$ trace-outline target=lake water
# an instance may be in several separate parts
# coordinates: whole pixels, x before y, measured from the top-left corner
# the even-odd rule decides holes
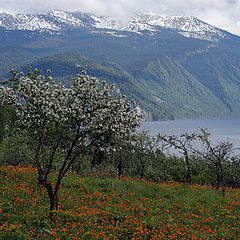
[[[202,128],[207,128],[211,134],[211,138],[213,142],[218,142],[226,140],[230,140],[233,144],[234,147],[240,147],[240,119],[179,119],[172,121],[163,121],[143,122],[140,129],[148,130],[151,136],[155,136],[159,133],[169,135],[180,135],[183,133],[193,133]]]

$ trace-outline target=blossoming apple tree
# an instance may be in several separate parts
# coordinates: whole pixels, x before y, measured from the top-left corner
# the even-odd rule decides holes
[[[106,85],[106,82],[101,82],[96,78],[88,76],[84,70],[74,78],[71,87],[67,88],[60,84],[56,84],[50,75],[45,76],[41,75],[39,71],[29,69],[27,75],[13,71],[13,78],[6,82],[8,83],[0,87],[0,99],[1,105],[11,105],[15,108],[21,128],[27,129],[34,142],[35,152],[34,160],[38,171],[38,183],[46,188],[50,201],[50,210],[58,210],[58,193],[62,179],[79,156],[84,153],[84,150],[94,145],[105,149],[114,148],[114,143],[127,138],[132,134],[139,123],[141,117],[132,106],[131,102],[127,101],[124,96],[113,96],[113,86]],[[58,174],[54,185],[49,180],[49,175],[53,168],[55,161],[60,165]],[[58,160],[59,153],[63,158]]]

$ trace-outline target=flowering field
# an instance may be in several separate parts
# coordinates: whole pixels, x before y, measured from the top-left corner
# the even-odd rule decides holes
[[[97,239],[200,239],[240,239],[240,190],[227,189],[226,198],[222,197],[221,191],[212,190],[209,186],[189,185],[177,183],[152,183],[137,179],[123,178],[119,180],[109,178],[105,176],[95,176],[82,178],[72,173],[68,174],[64,180],[59,196],[60,200],[59,211],[54,212],[54,219],[50,221],[48,209],[48,197],[44,189],[38,186],[36,179],[37,174],[36,169],[31,167],[23,168],[19,167],[15,168],[5,166],[0,168],[0,239]],[[54,174],[50,177],[54,179]]]

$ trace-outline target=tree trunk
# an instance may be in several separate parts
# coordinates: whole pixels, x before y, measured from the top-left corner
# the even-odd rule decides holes
[[[142,158],[140,162],[141,166],[140,169],[141,167],[140,172],[140,178],[143,179],[144,178],[144,174],[145,164],[143,159]]]
[[[187,177],[186,182],[189,183],[192,181],[191,178],[191,169],[189,161],[188,153],[186,152],[184,153],[187,167],[187,172],[188,170],[187,175]]]
[[[56,210],[57,212],[58,208],[58,194],[55,194],[55,192],[52,196],[48,196],[50,197],[50,211],[52,211]]]
[[[217,191],[218,190],[220,186],[220,176],[219,169],[217,169],[217,173],[216,180],[217,181],[216,186]]]
[[[58,208],[58,189],[54,191],[52,185],[50,183],[46,182],[39,177],[38,176],[38,180],[39,184],[40,184],[46,188],[49,198],[50,202],[50,217],[52,220],[53,216],[53,215],[52,211],[56,210],[57,212]]]
[[[224,198],[226,194],[226,191],[225,186],[222,186],[222,192]]]
[[[47,189],[50,201],[50,219],[52,220],[54,219],[54,215],[53,211],[58,211],[58,193],[53,191],[51,184],[49,184],[51,187],[52,191],[48,191],[48,187]]]
[[[118,177],[119,179],[122,175],[122,172],[123,168],[122,170],[123,166],[122,152],[120,149],[119,156],[118,171]]]

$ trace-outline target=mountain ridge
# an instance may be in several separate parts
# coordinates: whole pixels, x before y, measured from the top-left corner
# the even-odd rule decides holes
[[[144,31],[148,31],[153,34],[162,30],[161,28],[171,29],[176,31],[186,37],[201,39],[211,41],[217,41],[220,39],[224,39],[228,34],[224,31],[194,17],[182,16],[163,16],[155,14],[145,14],[143,13],[137,14],[129,19],[128,23],[125,27],[119,20],[106,16],[98,16],[94,14],[79,12],[70,12],[59,10],[52,11],[32,14],[20,14],[0,13],[0,27],[4,28],[7,30],[24,30],[48,32],[53,33],[57,33],[67,29],[74,29],[84,27],[99,29],[105,29],[124,32],[134,32],[140,34]]]

